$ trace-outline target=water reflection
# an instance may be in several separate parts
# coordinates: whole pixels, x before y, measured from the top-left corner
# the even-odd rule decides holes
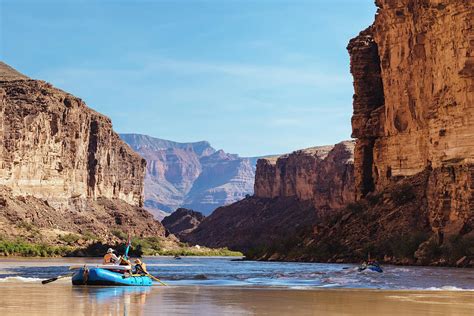
[[[80,286],[72,287],[73,296],[83,300],[85,310],[89,307],[94,309],[87,312],[94,314],[109,315],[143,315],[147,297],[151,292],[151,287],[102,287]]]

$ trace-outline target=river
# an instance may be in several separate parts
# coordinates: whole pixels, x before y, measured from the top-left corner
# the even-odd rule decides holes
[[[144,258],[150,272],[166,282],[169,286],[137,287],[92,287],[72,286],[69,279],[60,280],[46,285],[41,285],[41,280],[68,273],[68,266],[86,263],[99,263],[99,259],[83,258],[38,259],[5,258],[0,260],[0,315],[7,315],[157,315],[197,314],[208,315],[237,314],[297,315],[373,315],[474,315],[474,269],[461,269],[449,268],[384,266],[384,273],[368,272],[357,272],[357,266],[348,264],[290,263],[238,261],[232,258],[198,258],[188,257],[178,260],[167,257]]]

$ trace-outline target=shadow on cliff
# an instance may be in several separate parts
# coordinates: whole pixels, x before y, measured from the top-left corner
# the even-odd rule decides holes
[[[385,263],[415,265],[474,266],[474,237],[472,228],[467,222],[460,234],[454,234],[449,236],[434,232],[430,218],[426,194],[427,185],[431,170],[426,171],[386,187],[382,192],[368,194],[365,199],[349,204],[341,210],[322,213],[317,211],[312,205],[293,198],[264,199],[252,197],[216,210],[214,214],[204,220],[199,227],[185,238],[188,242],[214,247],[226,247],[243,252],[247,259],[260,260],[322,262],[360,262],[366,260],[369,255]]]

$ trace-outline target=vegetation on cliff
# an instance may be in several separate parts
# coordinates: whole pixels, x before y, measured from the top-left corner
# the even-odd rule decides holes
[[[68,246],[56,246],[45,244],[30,243],[20,239],[12,240],[0,239],[0,256],[12,256],[35,257],[44,257],[65,256],[71,253],[75,248]]]
[[[118,253],[123,253],[125,249],[125,241],[119,242],[115,244],[105,244],[95,241],[84,245],[79,245],[78,241],[84,240],[86,237],[74,234],[69,234],[64,236],[61,240],[65,244],[54,244],[30,242],[21,238],[13,239],[0,238],[0,256],[44,257],[88,256],[96,257],[104,255],[107,249],[110,247],[117,249]],[[148,237],[142,238],[136,237],[132,239],[132,247],[130,253],[133,256],[201,256],[242,256],[242,253],[235,251],[231,251],[226,248],[212,248],[191,246],[185,243],[171,242],[167,238],[153,237]]]

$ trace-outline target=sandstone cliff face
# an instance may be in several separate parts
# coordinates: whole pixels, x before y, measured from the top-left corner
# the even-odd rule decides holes
[[[88,108],[80,99],[55,88],[43,81],[25,79],[21,80],[0,81],[0,184],[11,188],[13,194],[22,196],[29,195],[46,200],[55,208],[65,208],[79,205],[83,199],[102,197],[121,199],[133,205],[142,206],[143,179],[146,162],[129,148],[113,131],[110,119]]]
[[[425,170],[430,170],[427,192],[429,216],[432,228],[442,241],[444,235],[464,234],[472,230],[470,220],[474,215],[473,193],[474,122],[474,2],[459,0],[447,1],[377,0],[378,12],[374,24],[350,42],[348,47],[351,57],[351,71],[354,77],[354,96],[353,137],[357,138],[355,153],[356,183],[359,198],[373,191],[379,191],[399,179],[415,175]]]
[[[327,207],[341,206],[351,198],[345,198],[346,191],[339,180],[326,186],[336,190],[334,194],[320,194],[316,189],[321,182],[323,189],[334,173],[316,172],[328,155],[323,149],[312,156],[297,153],[278,159],[259,161],[255,186],[256,196],[225,208],[220,208],[187,237],[193,242],[204,242],[243,249],[247,256],[255,259],[341,262],[365,260],[368,253],[386,262],[401,264],[420,264],[474,266],[474,30],[474,2],[459,0],[376,0],[378,11],[374,24],[350,42],[348,48],[351,58],[351,69],[354,79],[354,113],[352,119],[353,136],[356,140],[354,155],[354,184],[356,201],[331,212],[316,212],[316,207],[321,207],[320,198],[328,200]],[[271,235],[269,230],[276,229],[275,224],[285,220],[290,225],[296,225],[292,217],[304,214],[308,219],[291,234]],[[302,201],[315,201],[311,211],[297,212],[305,209]],[[281,209],[292,210],[290,215],[272,211]],[[294,202],[287,204],[287,198],[295,198]],[[319,173],[327,176],[318,180]]]
[[[293,197],[303,201],[313,201],[315,207],[319,210],[328,210],[340,208],[347,203],[354,200],[353,159],[354,142],[347,141],[331,146],[315,147],[297,151],[290,154],[272,158],[258,159],[255,183],[255,196],[260,198]]]
[[[309,148],[278,157],[259,159],[257,165],[254,195],[231,205],[219,208],[202,222],[198,227],[191,232],[180,236],[183,240],[193,243],[214,247],[226,247],[245,252],[248,257],[252,257],[258,253],[258,258],[268,259],[274,255],[273,251],[275,244],[284,244],[288,246],[299,239],[300,234],[310,231],[312,226],[322,214],[331,213],[354,199],[353,162],[353,142],[346,141],[333,146],[326,146]]]
[[[217,207],[235,202],[254,192],[253,188],[255,169],[251,158],[243,158],[236,155],[228,154],[221,150],[217,151],[206,141],[191,143],[179,143],[160,139],[144,135],[134,134],[122,134],[121,136],[133,149],[147,160],[147,167],[145,181],[145,207],[159,217],[161,211],[171,212],[180,207],[191,208],[209,214]]]
[[[0,62],[0,238],[21,238],[34,243],[65,244],[61,237],[74,233],[82,243],[73,246],[86,246],[93,242],[113,243],[117,241],[117,231],[127,232],[135,236],[165,238],[165,228],[143,208],[143,178],[145,173],[146,161],[129,148],[112,129],[111,120],[89,108],[81,100],[42,81],[30,79]]]

